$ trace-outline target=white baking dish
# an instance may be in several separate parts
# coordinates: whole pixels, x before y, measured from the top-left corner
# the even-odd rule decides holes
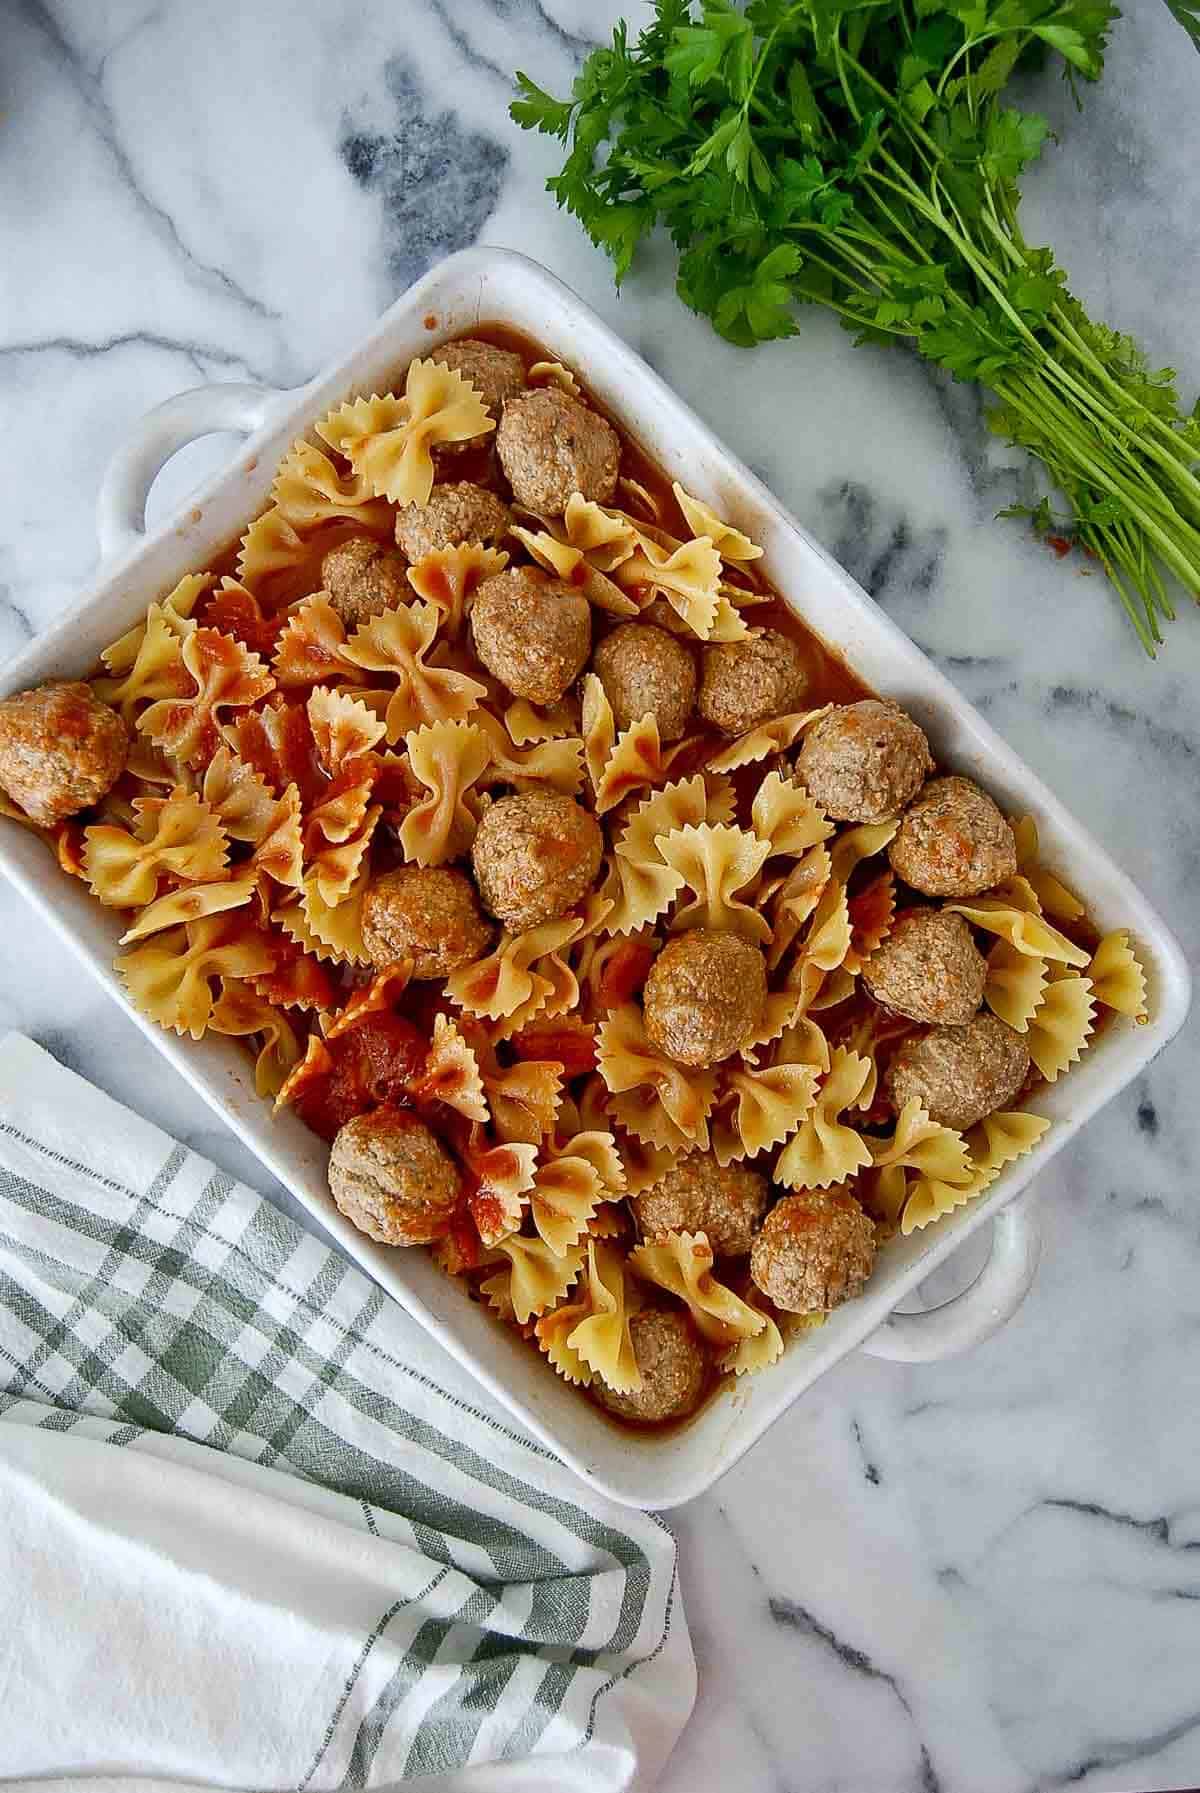
[[[1189,1004],[1189,974],[1177,943],[1142,895],[1033,774],[853,581],[643,362],[564,286],[529,259],[498,250],[473,250],[446,261],[397,302],[353,353],[331,371],[292,393],[223,385],[183,394],[147,417],[137,438],[115,461],[101,495],[100,529],[105,561],[94,587],[66,617],[3,671],[3,691],[93,669],[103,648],[188,570],[202,569],[263,505],[279,458],[289,444],[337,401],[388,386],[414,353],[485,320],[509,322],[582,371],[589,386],[665,469],[765,547],[767,571],[797,613],[871,684],[909,708],[927,729],[940,756],[993,791],[1010,810],[1034,814],[1049,861],[1081,892],[1100,927],[1130,926],[1147,964],[1151,1020],[1140,1029],[1122,1021],[1033,1106],[1055,1123],[1037,1148],[1000,1177],[986,1198],[883,1251],[867,1292],[786,1353],[774,1369],[721,1393],[690,1425],[661,1437],[634,1435],[613,1426],[419,1252],[379,1248],[340,1217],[327,1194],[324,1145],[290,1113],[275,1119],[254,1093],[249,1060],[234,1043],[211,1038],[197,1045],[160,1031],[128,1005],[111,968],[121,923],[54,867],[40,842],[16,826],[0,830],[0,865],[185,1077],[358,1261],[531,1430],[597,1488],[620,1500],[649,1507],[674,1506],[712,1485],[819,1375],[856,1346],[911,1361],[943,1355],[985,1335],[1015,1310],[1036,1268],[1037,1226],[1028,1203],[1009,1204],[1098,1108],[1138,1074],[1180,1028]],[[145,496],[161,464],[186,441],[219,428],[248,436],[232,465],[151,536],[143,533]],[[892,1316],[892,1310],[967,1234],[991,1224],[992,1253],[980,1280],[954,1303],[930,1313]]]

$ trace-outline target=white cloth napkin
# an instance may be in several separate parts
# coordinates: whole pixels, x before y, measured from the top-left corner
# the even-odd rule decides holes
[[[694,1704],[695,1670],[675,1577],[675,1543],[661,1521],[601,1502],[540,1447],[488,1412],[476,1388],[368,1278],[265,1202],[59,1066],[31,1042],[12,1035],[0,1047],[0,1779],[46,1787],[275,1789],[384,1788],[404,1780],[436,1788],[593,1790],[651,1788]]]

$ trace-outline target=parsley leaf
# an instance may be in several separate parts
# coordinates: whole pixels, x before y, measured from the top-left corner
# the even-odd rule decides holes
[[[1169,9],[1178,22],[1190,36],[1195,47],[1200,51],[1200,0],[1166,0]]]
[[[1050,250],[1028,245],[1017,224],[1020,178],[1049,141],[1047,121],[1010,103],[1010,78],[1029,62],[1056,57],[1071,82],[1099,77],[1117,9],[1104,0],[653,0],[652,16],[634,41],[623,25],[583,63],[568,99],[556,99],[522,73],[511,111],[516,123],[558,139],[566,153],[548,188],[610,258],[620,283],[648,234],[660,228],[676,248],[678,296],[729,341],[746,347],[795,334],[806,303],[831,307],[860,342],[904,344],[955,378],[988,388],[987,426],[1038,459],[1067,514],[1061,520],[1048,503],[1010,509],[1094,552],[1147,651],[1154,653],[1172,609],[1166,581],[1174,577],[1200,597],[1200,411],[1183,414],[1170,370],[1151,370],[1135,342],[1090,318],[1070,292]],[[1200,48],[1200,0],[1166,1]]]

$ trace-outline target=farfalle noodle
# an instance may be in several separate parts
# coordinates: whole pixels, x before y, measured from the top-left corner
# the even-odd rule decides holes
[[[770,852],[770,843],[735,827],[704,824],[697,827],[686,827],[659,837],[656,843],[662,860],[695,894],[695,901],[679,906],[671,926],[678,930],[698,927],[721,931],[732,931],[762,945],[771,939],[769,922],[747,902],[738,900],[736,893],[753,883]]]
[[[120,711],[128,727],[133,724],[139,704],[155,702],[186,695],[193,682],[183,658],[183,645],[195,626],[169,607],[169,600],[160,605],[150,604],[144,625],[123,637],[107,651],[123,663],[135,638],[134,657],[123,677],[97,678],[92,683],[97,696]]]
[[[615,578],[626,591],[633,589],[664,598],[696,638],[710,640],[716,618],[720,594],[721,558],[708,538],[702,537],[681,544],[669,551],[658,546],[649,536],[642,534],[639,549],[615,568]]]
[[[1146,986],[1144,972],[1130,945],[1128,931],[1119,930],[1107,934],[1100,942],[1086,970],[1095,998],[1101,1005],[1142,1022],[1146,1020]]]
[[[597,1036],[597,1063],[606,1087],[616,1095],[643,1088],[650,1091],[681,1139],[701,1148],[708,1148],[707,1118],[715,1098],[717,1076],[711,1071],[685,1070],[657,1050],[646,1033],[640,1008],[628,1003],[613,1011],[599,1026]],[[628,1122],[632,1130],[650,1143],[665,1143],[633,1123]]]
[[[733,792],[724,781],[714,780],[711,787],[700,773],[688,779],[672,783],[639,802],[616,839],[610,871],[614,907],[605,924],[613,934],[632,934],[665,912],[684,885],[683,874],[664,862],[658,844],[659,837],[689,826],[730,821],[733,814]]]
[[[967,1147],[961,1135],[931,1119],[915,1096],[905,1103],[898,1117],[892,1138],[879,1141],[872,1149],[872,1159],[877,1169],[898,1166],[950,1184],[965,1185],[971,1181],[971,1165]]]
[[[579,397],[581,390],[573,373],[560,362],[553,360],[539,360],[529,367],[527,377],[528,383],[532,386],[555,386],[574,397]]]
[[[488,738],[491,758],[479,782],[485,787],[502,784],[521,792],[549,787],[571,796],[578,794],[583,782],[583,741],[577,736],[552,737],[523,749],[511,743],[508,731],[490,711],[482,709],[473,714],[473,722]]]
[[[360,529],[391,534],[394,520],[387,504],[377,500],[364,476],[355,471],[348,478],[340,475],[334,463],[315,445],[303,440],[294,443],[281,464],[270,493],[281,515],[299,531],[336,519],[351,518]]]
[[[993,1013],[1017,1032],[1024,1034],[1042,999],[1047,986],[1047,965],[1044,959],[1024,953],[1001,938],[987,955],[987,979],[984,990],[984,1000]]]
[[[284,1086],[290,1074],[303,1057],[298,1035],[284,1013],[272,1003],[263,999],[253,987],[240,980],[221,978],[220,995],[212,1010],[208,1024],[213,1032],[235,1037],[262,1036],[255,1061],[255,1089],[260,1098],[273,1101]]]
[[[437,635],[440,613],[432,603],[416,602],[387,609],[360,626],[344,647],[344,658],[367,671],[384,672],[398,681],[386,708],[387,739],[393,743],[426,724],[465,719],[487,695],[487,686],[463,673],[426,662]]]
[[[856,1103],[871,1072],[870,1062],[840,1047],[831,1052],[830,1068],[807,1115],[780,1155],[774,1167],[774,1179],[787,1188],[823,1188],[842,1181],[871,1163],[871,1149],[859,1133],[839,1120],[841,1114]]]
[[[398,505],[426,505],[436,476],[432,450],[438,446],[466,442],[496,429],[481,396],[460,373],[435,361],[415,359],[409,364],[403,398],[389,395],[360,398],[339,407],[316,425],[317,433],[361,474],[372,492]]]
[[[766,1329],[767,1315],[752,1307],[713,1275],[713,1252],[705,1232],[666,1234],[663,1238],[636,1246],[628,1259],[634,1273],[685,1302],[700,1333],[712,1343],[725,1347],[740,1339],[755,1337]]]
[[[813,1106],[819,1073],[811,1066],[783,1062],[763,1069],[726,1071],[725,1088],[735,1105],[732,1126],[717,1118],[712,1125],[713,1151],[722,1167],[780,1144],[794,1132]]]
[[[1025,816],[1013,823],[1019,870],[1029,882],[1044,912],[1060,920],[1071,922],[1079,920],[1085,913],[1084,906],[1075,895],[1039,862],[1040,846],[1036,824],[1031,816]]]
[[[540,708],[523,698],[513,700],[504,713],[503,721],[510,740],[518,748],[578,734],[579,719],[577,711],[567,698],[548,709]]]
[[[490,1106],[494,1130],[500,1139],[538,1144],[544,1136],[553,1131],[562,1097],[562,1066],[554,1060],[519,1061],[510,1067],[484,1068],[482,1074],[484,1090]]]
[[[454,545],[431,551],[408,568],[408,580],[418,597],[433,605],[440,614],[439,631],[443,639],[456,642],[462,633],[471,598],[482,582],[504,570],[509,565],[509,555],[503,551],[476,543]]]
[[[806,731],[830,711],[831,706],[827,705],[813,711],[791,713],[760,724],[738,737],[726,748],[709,760],[708,767],[711,772],[728,772],[769,757],[788,752]]]
[[[210,1023],[220,979],[251,977],[271,970],[275,958],[269,942],[256,931],[248,930],[238,917],[218,914],[179,926],[119,956],[115,964],[132,1004],[163,1027],[200,1040]]]
[[[473,1122],[485,1124],[492,1118],[477,1057],[453,1020],[443,1013],[434,1017],[432,1038],[426,1062],[414,1093],[424,1100],[441,1101]]]
[[[241,876],[204,884],[183,886],[159,897],[140,909],[137,919],[121,936],[121,944],[128,944],[162,931],[241,908],[252,901],[258,890],[258,879],[254,871]]]
[[[676,481],[672,487],[676,500],[693,536],[708,538],[724,561],[734,564],[743,564],[762,557],[764,551],[744,534],[725,522],[707,505],[688,494]]]
[[[301,567],[309,558],[310,550],[305,540],[278,506],[273,505],[250,525],[241,540],[237,562],[239,578],[248,587],[253,587],[274,575]]]
[[[322,686],[311,692],[306,708],[314,743],[323,767],[329,775],[336,776],[347,762],[371,751],[385,738],[385,725],[363,702],[350,693]]]
[[[200,598],[213,583],[212,574],[186,575],[158,605],[150,605],[147,620],[136,624],[103,651],[101,657],[109,673],[115,677],[132,672],[145,642],[150,616],[157,617],[168,631],[181,640]]]
[[[520,1142],[504,1142],[490,1146],[475,1142],[466,1154],[467,1166],[474,1180],[474,1187],[467,1198],[468,1209],[484,1246],[499,1246],[519,1228],[534,1178],[537,1153],[535,1146]]]
[[[582,550],[562,540],[548,529],[535,531],[515,524],[511,532],[537,566],[573,586],[596,608],[623,618],[638,615],[639,607],[617,584],[591,562]]]
[[[530,1197],[530,1209],[539,1236],[559,1255],[575,1244],[589,1231],[589,1224],[602,1200],[623,1190],[624,1175],[611,1133],[580,1133],[566,1140],[561,1146],[545,1152],[535,1175]]]
[[[1092,984],[1088,978],[1068,975],[1051,981],[1030,1021],[1026,1041],[1032,1060],[1043,1077],[1051,1083],[1080,1057],[1093,1030],[1095,1013]]]
[[[345,653],[347,641],[345,625],[324,594],[318,593],[306,599],[293,613],[278,637],[272,667],[276,681],[281,688],[302,688],[332,679],[364,683],[361,671],[349,662]]]
[[[663,750],[655,717],[647,713],[617,736],[612,709],[598,676],[585,674],[582,725],[585,758],[593,789],[596,814],[603,815],[640,787],[665,783],[671,765],[688,744],[685,740]]]
[[[754,797],[751,816],[754,834],[768,846],[770,856],[782,855],[798,857],[833,834],[834,825],[815,804],[804,788],[773,770],[763,780]]]
[[[84,830],[83,872],[95,897],[108,906],[127,908],[150,903],[156,896],[160,877],[166,875],[189,882],[205,882],[221,878],[226,870],[229,841],[217,816],[202,798],[178,788],[167,798],[135,798],[136,830],[133,834],[117,827],[93,826]]]
[[[494,1249],[508,1260],[507,1267],[499,1274],[482,1283],[481,1290],[487,1300],[503,1314],[506,1305],[519,1324],[523,1325],[556,1305],[576,1281],[584,1262],[584,1249],[579,1245],[560,1255],[553,1253],[543,1240],[514,1234],[499,1241]]]
[[[969,902],[946,904],[947,908],[962,915],[973,925],[1004,940],[1018,951],[1027,955],[1081,968],[1089,963],[1089,954],[1043,920],[1039,914],[1031,912],[1002,897],[981,896]]]
[[[452,974],[445,982],[450,999],[472,1014],[497,1022],[509,1017],[527,1006],[535,994],[541,993],[540,1009],[553,988],[553,981],[538,970],[539,961],[558,953],[580,933],[583,924],[579,917],[567,917],[562,920],[543,924],[516,936],[505,934],[493,952]]]
[[[275,912],[274,918],[296,942],[319,956],[360,966],[370,961],[363,939],[361,922],[362,900],[369,878],[369,867],[363,864],[350,889],[343,897],[331,902],[323,896],[317,879],[306,880],[298,903]]]
[[[411,809],[400,828],[400,840],[406,859],[423,866],[440,865],[468,851],[478,820],[466,799],[490,761],[489,739],[479,727],[462,721],[442,721],[420,728],[405,737],[411,774],[430,794]]]
[[[218,721],[221,710],[254,704],[274,690],[274,681],[259,658],[228,636],[197,626],[184,639],[180,651],[183,665],[195,690],[186,696],[160,698],[138,716],[137,726],[165,753],[179,757],[191,765],[204,764],[219,747]]]
[[[908,1184],[901,1219],[901,1232],[907,1235],[958,1209],[990,1187],[1005,1166],[1031,1149],[1049,1127],[1049,1122],[1038,1116],[1020,1112],[1002,1112],[989,1116],[967,1135],[967,1146],[971,1156],[972,1174],[965,1184],[959,1185],[923,1176]]]
[[[586,1292],[589,1305],[588,1315],[577,1323],[567,1340],[576,1357],[617,1393],[636,1392],[643,1384],[628,1326],[632,1307],[626,1285],[625,1263],[620,1254],[606,1242],[589,1238],[587,1244]]]

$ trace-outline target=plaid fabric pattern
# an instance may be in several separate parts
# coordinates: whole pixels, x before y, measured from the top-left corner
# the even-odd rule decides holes
[[[390,1726],[411,1732],[406,1776],[561,1747],[567,1723],[586,1742],[605,1694],[660,1653],[669,1637],[675,1594],[674,1544],[663,1524],[647,1514],[588,1510],[580,1486],[549,1453],[419,1367],[430,1349],[417,1328],[365,1275],[266,1202],[136,1118],[122,1113],[122,1174],[111,1174],[41,1137],[4,1105],[0,1094],[0,1423],[72,1430],[133,1450],[180,1438],[299,1477],[353,1500],[363,1529],[412,1547],[428,1560],[431,1574],[418,1600],[393,1600],[358,1646],[340,1707],[329,1713],[326,1741],[350,1761],[344,1785],[369,1786],[372,1760]],[[349,1738],[338,1736],[345,1705],[379,1635],[394,1641],[408,1624],[402,1671],[391,1676]],[[321,1750],[304,1784],[324,1785]]]

